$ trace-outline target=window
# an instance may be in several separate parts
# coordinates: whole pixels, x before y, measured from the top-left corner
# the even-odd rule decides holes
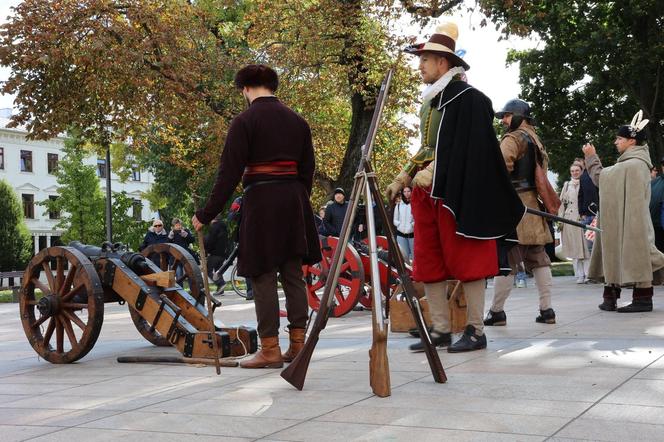
[[[30,194],[22,194],[22,200],[23,204],[24,216],[27,219],[34,219],[34,195]]]
[[[135,164],[132,169],[132,180],[135,181],[139,181],[141,180],[141,176],[140,169]]]
[[[47,156],[47,169],[49,174],[53,174],[56,172],[58,165],[58,154],[48,153]]]
[[[142,204],[141,200],[134,199],[132,203],[132,217],[136,220],[140,221],[142,218]]]
[[[58,210],[49,210],[49,219],[59,219],[60,217],[60,211]],[[49,196],[49,200],[52,201],[56,201],[58,198],[58,196]]]
[[[4,170],[4,148],[0,148],[0,170]]]
[[[21,170],[23,172],[31,172],[33,171],[32,162],[32,152],[30,151],[21,150],[20,152]]]
[[[99,158],[97,160],[97,173],[98,177],[102,178],[106,178],[106,163],[105,159]]]

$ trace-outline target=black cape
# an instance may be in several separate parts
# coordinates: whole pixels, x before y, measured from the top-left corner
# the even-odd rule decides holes
[[[476,239],[495,239],[507,236],[513,237],[516,227],[525,213],[525,208],[511,183],[493,125],[494,114],[490,99],[481,92],[462,81],[452,81],[431,101],[443,114],[438,134],[432,197],[442,199],[445,206],[453,212],[457,225],[457,234]]]

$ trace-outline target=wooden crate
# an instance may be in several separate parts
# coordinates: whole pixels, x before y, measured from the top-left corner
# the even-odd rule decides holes
[[[466,325],[467,311],[465,298],[462,284],[457,284],[459,281],[451,281],[448,285],[448,295],[450,311],[451,327],[453,333],[458,333],[463,331]],[[416,327],[412,314],[405,300],[401,301],[394,299],[390,299],[390,330],[393,332],[405,332]],[[425,298],[419,300],[424,318],[428,327],[431,324],[430,313],[427,300]]]

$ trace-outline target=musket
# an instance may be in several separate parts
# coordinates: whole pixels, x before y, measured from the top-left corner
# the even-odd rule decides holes
[[[383,224],[388,242],[389,256],[390,265],[395,268],[397,272],[404,291],[403,293],[407,304],[412,313],[423,344],[425,352],[432,375],[436,383],[445,383],[447,380],[446,374],[438,353],[432,342],[430,334],[425,322],[421,306],[416,295],[416,290],[396,241],[396,234],[392,219],[388,214],[384,205],[376,203],[376,207]],[[375,201],[382,201],[382,197],[377,185],[372,185],[371,189]],[[375,183],[376,181],[371,164],[367,161],[366,166],[367,172],[372,174],[369,177],[369,181]]]
[[[367,177],[365,181],[365,198],[367,226],[371,272],[372,316],[372,345],[369,351],[369,361],[370,383],[373,393],[380,397],[388,397],[391,393],[390,375],[387,353],[387,327],[382,302],[381,282],[378,261],[378,252],[376,240],[376,228],[373,210],[371,184]]]
[[[364,173],[365,161],[360,160],[349,200],[349,206],[346,212],[339,237],[339,241],[335,250],[321,300],[320,307],[308,337],[302,349],[291,363],[281,373],[282,378],[301,391],[303,387],[309,364],[321,332],[326,326],[329,315],[335,299],[333,294],[337,286],[341,269],[342,257],[349,240],[361,193],[364,192]],[[392,76],[392,70],[390,70],[382,84],[377,98],[376,105],[366,140],[362,148],[362,158],[368,158],[370,154],[377,131],[378,125],[385,103]],[[381,294],[374,293],[374,297]]]
[[[601,233],[603,231],[599,228],[584,224],[580,222],[574,221],[545,212],[534,209],[527,207],[526,212],[534,215],[546,218],[564,223],[570,225],[578,227],[583,229],[590,230]]]

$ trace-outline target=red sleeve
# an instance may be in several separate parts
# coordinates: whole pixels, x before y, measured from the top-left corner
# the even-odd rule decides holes
[[[208,224],[221,211],[241,180],[244,169],[248,162],[249,146],[250,143],[249,130],[245,121],[239,116],[233,120],[227,134],[225,145],[222,153],[215,183],[211,194],[204,208],[197,211],[196,214],[198,220],[204,224]]]

